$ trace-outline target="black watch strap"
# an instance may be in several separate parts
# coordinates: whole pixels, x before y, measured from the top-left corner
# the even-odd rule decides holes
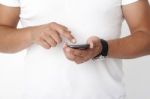
[[[102,47],[101,55],[105,57],[108,55],[108,42],[102,39],[99,41],[101,41]]]
[[[106,40],[102,39],[100,39],[101,47],[102,45],[102,50],[98,55],[93,58],[94,59],[96,59],[100,57],[101,56],[106,57],[108,54],[108,48],[109,50],[108,46],[108,42]]]

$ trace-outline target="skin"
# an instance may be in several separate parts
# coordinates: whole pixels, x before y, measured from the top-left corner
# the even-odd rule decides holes
[[[9,53],[15,53],[24,49],[28,47],[34,43],[38,44],[47,49],[51,48],[52,47],[56,47],[56,45],[62,42],[62,40],[61,36],[65,37],[66,38],[72,42],[74,43],[76,42],[75,39],[71,33],[71,31],[66,27],[55,22],[53,22],[46,24],[43,25],[30,27],[19,29],[16,28],[18,23],[19,19],[20,8],[11,7],[3,6],[5,5],[0,5],[0,46],[0,52]]]
[[[17,29],[16,26],[19,20],[19,18],[20,8],[10,7],[0,5],[0,46],[1,44],[0,49],[1,52],[10,53],[14,53],[22,50],[28,47],[34,43],[36,43],[48,49],[52,47],[56,47],[56,45],[62,41],[61,36],[59,35],[61,35],[74,42],[75,44],[75,39],[69,30],[64,26],[54,22],[42,25],[41,26],[29,27],[21,29]],[[150,54],[150,10],[149,5],[147,0],[139,0],[138,2],[123,6],[122,5],[122,10],[124,17],[126,20],[129,26],[131,33],[132,34],[126,37],[108,41],[109,49],[108,53],[108,57],[114,58],[127,59],[134,58]],[[90,45],[90,48],[86,50],[80,50],[68,48],[65,43],[63,49],[64,53],[68,59],[78,64],[84,63],[85,62],[91,59],[101,52],[102,47],[99,41],[100,37],[93,36],[88,38],[87,43],[91,44]]]
[[[126,37],[108,41],[109,49],[108,53],[108,57],[113,58],[127,59],[136,58],[141,56],[148,55],[150,54],[150,12],[149,4],[147,0],[139,0],[139,1],[128,5],[122,6],[122,10],[124,17],[126,20],[129,26],[131,33],[132,34]],[[101,44],[99,44],[99,41],[100,37],[90,37],[88,40],[88,42],[91,46],[90,50],[80,50],[68,48],[65,44],[64,47],[64,52],[66,56],[69,60],[73,61],[78,64],[84,63],[85,62],[91,59],[97,55],[97,53],[100,53],[102,48],[101,49]],[[99,47],[96,46],[99,45]]]

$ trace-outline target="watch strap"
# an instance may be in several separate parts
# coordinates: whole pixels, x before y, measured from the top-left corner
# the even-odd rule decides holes
[[[106,40],[102,39],[100,39],[100,43],[102,47],[102,49],[100,53],[93,58],[94,59],[98,59],[100,56],[105,57],[108,55],[108,48],[109,50],[108,46],[108,42]]]

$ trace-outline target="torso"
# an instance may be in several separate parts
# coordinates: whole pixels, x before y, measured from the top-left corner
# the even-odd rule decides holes
[[[124,96],[124,92],[121,81],[122,75],[122,62],[117,59],[106,59],[102,61],[98,60],[96,62],[91,60],[85,63],[78,65],[66,59],[63,53],[62,48],[62,43],[55,48],[51,48],[49,51],[37,45],[31,46],[28,50],[27,58],[26,59],[27,63],[25,67],[26,82],[25,95],[26,99],[120,99],[120,97]],[[39,25],[44,24],[51,22],[57,22],[66,26],[70,29],[77,39],[78,43],[85,43],[88,37],[93,36],[98,36],[104,39],[114,39],[120,37],[122,20],[123,20],[121,8],[121,0],[21,0],[21,22],[24,27]]]

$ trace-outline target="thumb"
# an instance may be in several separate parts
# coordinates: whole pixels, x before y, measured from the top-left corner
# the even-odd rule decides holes
[[[87,43],[89,44],[91,49],[94,47],[94,41],[91,39],[89,39]]]

